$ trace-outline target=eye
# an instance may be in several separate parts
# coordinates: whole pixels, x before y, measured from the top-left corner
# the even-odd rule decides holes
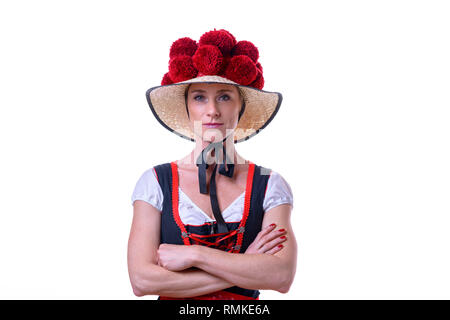
[[[218,98],[221,100],[227,101],[230,100],[230,96],[227,94],[225,94],[221,96]]]
[[[197,101],[201,101],[204,97],[203,95],[195,95],[193,99]]]

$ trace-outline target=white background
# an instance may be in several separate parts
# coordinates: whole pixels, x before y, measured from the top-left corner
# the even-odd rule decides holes
[[[154,165],[181,158],[194,146],[163,128],[152,115],[145,99],[145,90],[159,84],[167,68],[170,44],[185,35],[197,40],[204,32],[224,27],[239,40],[250,40],[258,47],[266,81],[265,90],[282,92],[284,99],[280,111],[271,124],[253,139],[237,145],[238,151],[247,159],[280,172],[290,184],[294,194],[293,223],[298,243],[298,266],[295,281],[289,294],[263,291],[260,299],[450,299],[450,167],[450,93],[450,8],[447,1],[75,1],[1,1],[0,11],[0,299],[136,299],[129,283],[126,260],[127,241],[132,217],[131,194],[139,175]]]

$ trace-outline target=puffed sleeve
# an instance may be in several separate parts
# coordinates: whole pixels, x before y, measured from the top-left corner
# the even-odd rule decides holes
[[[157,210],[162,211],[163,205],[163,193],[161,188],[158,182],[153,167],[144,172],[138,180],[136,184],[133,192],[131,198],[131,202],[132,206],[135,200],[142,200],[154,206]]]
[[[279,205],[287,203],[291,204],[293,207],[293,196],[292,191],[289,185],[285,179],[278,173],[272,170],[268,182],[264,200],[263,203],[263,208],[265,212]]]

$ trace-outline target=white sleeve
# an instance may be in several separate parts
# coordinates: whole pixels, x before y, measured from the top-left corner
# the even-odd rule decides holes
[[[279,205],[287,203],[291,204],[293,207],[293,196],[292,191],[289,185],[285,179],[277,172],[271,171],[271,174],[269,178],[265,195],[263,203],[263,208],[265,212]]]
[[[142,200],[154,206],[157,210],[162,211],[163,205],[163,193],[152,167],[144,172],[138,180],[135,187],[131,197],[132,206],[135,200]]]

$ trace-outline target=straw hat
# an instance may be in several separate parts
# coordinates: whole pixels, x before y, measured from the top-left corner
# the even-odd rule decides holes
[[[235,143],[247,140],[258,133],[270,123],[278,111],[282,101],[282,95],[277,92],[263,91],[264,81],[262,67],[258,61],[259,55],[258,49],[249,41],[237,41],[232,34],[225,30],[214,30],[203,34],[198,43],[187,37],[176,40],[172,45],[170,49],[169,71],[164,75],[160,85],[147,90],[146,97],[151,110],[158,121],[167,129],[188,140],[195,141],[186,109],[185,93],[188,86],[193,83],[215,83],[236,85],[244,99],[244,108],[234,133],[234,139]]]

